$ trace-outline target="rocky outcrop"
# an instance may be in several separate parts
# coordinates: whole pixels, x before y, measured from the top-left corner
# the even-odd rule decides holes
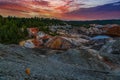
[[[79,68],[89,70],[103,71],[107,71],[108,67],[107,69],[107,65],[106,65],[100,61],[98,57],[96,56],[98,56],[98,52],[94,50],[90,49],[78,49],[80,50],[75,49],[71,49],[61,54],[57,54],[52,56],[52,59],[54,59],[63,63],[74,65],[77,65]]]
[[[88,35],[92,35],[103,34],[104,32],[104,30],[97,28],[93,27],[87,28],[89,29],[82,27],[79,29],[79,32],[84,33],[82,34],[86,33]]]
[[[71,49],[66,51],[62,51],[43,49],[29,49],[22,47],[17,46],[15,45],[11,45],[9,46],[0,44],[0,80],[120,80],[120,76],[116,74],[111,74],[111,73],[108,67],[96,57],[95,57],[98,52],[97,52],[93,50],[81,49]]]
[[[109,28],[106,33],[107,34],[111,36],[116,36],[120,37],[120,26],[116,26]]]
[[[97,39],[95,40],[91,40],[87,43],[86,43],[85,47],[86,46],[92,47],[91,48],[99,51],[102,47],[102,46],[106,44],[110,39]]]
[[[118,74],[116,75],[120,74],[120,39],[115,40],[110,41],[105,45],[104,45],[100,51],[100,55],[103,56],[103,61],[111,67],[111,70],[113,74]]]
[[[120,39],[116,39],[118,40],[113,40],[109,41],[106,45],[104,45],[100,51],[100,55],[105,57],[109,59],[111,61],[116,64],[119,64],[120,66]]]

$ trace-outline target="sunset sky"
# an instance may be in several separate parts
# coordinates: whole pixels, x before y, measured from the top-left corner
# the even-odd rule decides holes
[[[87,20],[104,19],[120,19],[120,0],[0,0],[0,15],[5,16],[9,16],[26,17],[32,17],[36,16],[39,17],[43,17],[56,18],[64,20]]]

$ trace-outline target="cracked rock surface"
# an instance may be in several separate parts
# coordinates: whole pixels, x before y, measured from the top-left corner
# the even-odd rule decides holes
[[[115,73],[118,71],[112,71],[109,69],[109,65],[106,64],[100,60],[94,55],[99,54],[97,51],[84,49],[70,49],[66,51],[61,51],[45,49],[29,49],[15,45],[4,45],[0,44],[0,80],[120,80],[120,75]],[[25,72],[26,68],[29,68],[30,70],[30,75],[26,74]]]

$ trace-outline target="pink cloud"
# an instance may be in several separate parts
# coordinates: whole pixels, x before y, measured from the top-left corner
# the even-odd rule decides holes
[[[107,9],[103,11],[104,10],[99,11],[98,9],[94,11],[94,10],[88,7],[89,5],[87,4],[93,4],[94,7],[95,3],[88,2],[92,0],[0,0],[0,14],[3,15],[11,15],[26,17],[26,16],[28,17],[32,17],[36,16],[40,17],[42,16],[53,17],[61,19],[67,19],[65,20],[70,19],[68,20],[72,19],[76,20],[85,19],[93,19],[102,18],[100,19],[106,18],[110,18],[108,17],[114,18],[118,16],[119,11],[115,11],[111,12],[112,11],[107,11],[108,7]],[[103,14],[101,13],[106,12]],[[102,1],[97,1],[100,2]],[[95,7],[94,9],[96,9]],[[113,12],[113,16],[112,14]]]

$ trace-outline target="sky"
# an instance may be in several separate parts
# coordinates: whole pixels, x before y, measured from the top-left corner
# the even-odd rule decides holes
[[[120,0],[0,0],[0,15],[5,16],[9,16],[26,17],[44,17],[55,18],[65,20],[94,20],[111,19],[120,19]]]

